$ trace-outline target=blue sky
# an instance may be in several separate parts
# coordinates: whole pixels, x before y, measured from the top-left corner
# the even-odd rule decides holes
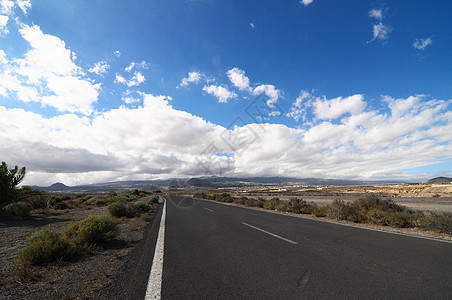
[[[207,0],[173,1],[58,1],[0,0],[0,129],[0,136],[5,142],[0,148],[0,156],[8,163],[28,166],[29,173],[25,183],[46,185],[60,180],[68,185],[128,179],[145,179],[210,175],[229,176],[283,176],[381,180],[424,180],[434,176],[452,176],[451,94],[452,72],[449,52],[452,45],[450,13],[452,6],[448,1],[398,1],[393,3],[380,1],[211,1]]]

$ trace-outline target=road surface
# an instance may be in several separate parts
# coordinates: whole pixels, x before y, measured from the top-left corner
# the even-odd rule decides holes
[[[166,214],[164,239],[163,272],[161,276],[161,299],[297,299],[330,298],[365,299],[449,299],[452,295],[452,244],[448,243],[345,226],[290,216],[277,214],[187,197],[166,196]],[[144,296],[146,291],[139,291]]]

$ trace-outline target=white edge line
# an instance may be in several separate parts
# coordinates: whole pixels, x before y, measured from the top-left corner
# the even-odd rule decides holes
[[[162,281],[163,267],[164,245],[165,226],[166,212],[166,200],[165,198],[161,220],[153,260],[148,282],[145,296],[145,300],[154,299],[161,299],[161,291]]]
[[[215,212],[213,210],[205,207],[202,208],[211,212]]]
[[[196,198],[196,199],[210,202],[214,203],[228,206],[232,206],[240,208],[253,210],[261,212],[280,215],[290,217],[300,218],[315,221],[339,225],[361,229],[391,234],[403,236],[428,240],[447,243],[452,244],[452,240],[443,239],[434,237],[422,236],[416,234],[401,232],[395,232],[387,230],[370,227],[363,224],[359,225],[355,224],[350,224],[329,220],[320,219],[308,216],[291,214],[268,210],[242,206],[229,203],[224,203],[211,200]]]
[[[298,243],[293,241],[280,236],[273,233],[269,232],[265,230],[254,226],[246,223],[244,222],[242,222],[242,224],[267,234],[280,239],[282,240],[296,245]]]

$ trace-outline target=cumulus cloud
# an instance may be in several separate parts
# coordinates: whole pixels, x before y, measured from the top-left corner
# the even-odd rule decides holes
[[[305,6],[307,6],[313,2],[313,0],[300,0],[300,4],[301,3]]]
[[[419,50],[423,50],[428,46],[432,44],[432,40],[430,36],[429,38],[425,39],[416,39],[413,45],[414,48]]]
[[[253,94],[255,95],[259,95],[263,94],[270,99],[267,100],[267,105],[271,107],[275,105],[277,102],[281,94],[281,91],[277,89],[274,85],[267,84],[263,84],[258,86],[253,89]]]
[[[324,99],[317,98],[313,104],[314,112],[317,118],[324,120],[332,120],[337,118],[345,114],[345,113],[349,113],[353,115],[361,113],[365,109],[366,105],[363,99],[363,95],[359,95],[359,94],[344,98],[340,97],[333,99],[329,100],[324,98]]]
[[[280,124],[240,124],[230,129],[213,124],[186,112],[174,109],[170,104],[170,96],[142,94],[142,105],[135,108],[120,107],[89,117],[67,114],[51,117],[46,117],[20,109],[10,109],[0,106],[0,139],[5,142],[0,145],[0,155],[11,164],[26,165],[30,171],[25,183],[46,185],[60,180],[69,185],[123,179],[146,179],[158,177],[193,176],[219,174],[241,176],[280,176],[370,179],[392,179],[395,171],[436,163],[442,158],[451,159],[452,147],[452,115],[450,111],[450,101],[431,100],[419,95],[401,99],[383,96],[386,107],[382,112],[368,109],[361,95],[356,95],[329,100],[321,99],[305,108],[320,116],[318,122],[306,128],[293,128]],[[302,92],[295,106],[301,108],[310,96]],[[18,145],[18,151],[10,151],[9,145]],[[318,112],[319,107],[326,108],[326,113]],[[215,153],[232,153],[232,155],[220,156]],[[231,137],[225,143],[225,136]]]
[[[189,83],[193,83],[196,84],[200,83],[203,78],[206,78],[205,74],[202,73],[197,71],[193,71],[195,72],[190,72],[188,73],[188,77],[183,78],[181,81],[181,82],[178,87],[183,87],[188,86]]]
[[[110,65],[105,61],[98,61],[92,68],[88,69],[88,72],[94,73],[101,76],[107,72],[110,67]]]
[[[213,95],[218,98],[219,102],[222,103],[227,103],[229,99],[236,98],[237,94],[228,90],[227,87],[223,86],[209,85],[210,86],[205,86],[203,87],[203,91],[207,92],[209,94]]]
[[[40,102],[45,105],[49,105],[61,111],[77,112],[89,115],[92,111],[92,104],[96,102],[98,96],[99,84],[94,84],[87,79],[84,79],[84,73],[80,67],[75,64],[73,51],[66,47],[66,43],[57,37],[43,33],[37,25],[31,26],[23,25],[19,32],[24,40],[29,44],[29,50],[25,53],[24,58],[11,60],[6,64],[0,74],[0,90],[6,91],[12,98],[26,102],[31,101]]]
[[[128,86],[129,87],[138,86],[146,80],[146,79],[142,73],[137,71],[135,73],[134,71],[134,76],[129,79],[127,79],[123,76],[119,74],[116,74],[115,83],[120,83]]]
[[[233,84],[236,87],[240,90],[250,90],[250,83],[249,78],[245,75],[245,71],[242,70],[238,68],[234,68],[229,70],[226,73],[229,79]]]

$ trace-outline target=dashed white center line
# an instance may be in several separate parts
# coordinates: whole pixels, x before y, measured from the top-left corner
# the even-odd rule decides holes
[[[202,208],[211,212],[215,212],[213,210],[205,207]]]
[[[297,243],[297,242],[290,240],[275,234],[267,231],[265,230],[254,226],[246,223],[244,222],[242,222],[242,224],[252,228],[259,231],[263,232],[274,237],[278,238],[282,240],[296,245]]]
[[[166,211],[166,200],[164,200],[164,204],[161,219],[156,245],[153,261],[149,278],[146,291],[145,300],[156,299],[161,299],[161,291],[163,268],[164,244],[165,227]]]

